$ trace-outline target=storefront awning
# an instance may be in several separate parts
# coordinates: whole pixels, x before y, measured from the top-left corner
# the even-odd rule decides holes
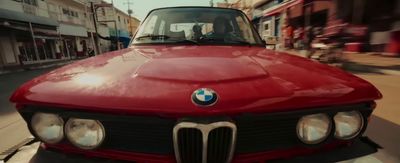
[[[61,35],[72,36],[84,37],[88,37],[87,30],[86,28],[81,26],[77,26],[66,24],[60,24],[59,30]]]
[[[49,18],[39,16],[35,16],[30,14],[27,14],[10,10],[4,9],[0,9],[0,18],[2,19],[19,21],[24,22],[30,22],[34,24],[37,24],[51,26],[58,26],[59,24],[57,21]]]
[[[41,39],[56,40],[61,40],[61,38],[56,36],[52,36],[40,35],[35,35],[36,40],[37,39]]]
[[[303,3],[305,1],[303,0],[290,0],[292,1],[288,1],[272,7],[264,11],[264,16],[269,16],[277,14],[282,12],[287,9],[299,4]]]
[[[57,28],[51,29],[46,29],[38,27],[33,27],[33,33],[35,37],[35,38],[50,39],[59,39],[59,35],[56,29]],[[3,27],[20,31],[22,31],[30,33],[31,31],[28,23],[23,23],[7,22],[9,23],[8,25],[0,24],[0,27]]]

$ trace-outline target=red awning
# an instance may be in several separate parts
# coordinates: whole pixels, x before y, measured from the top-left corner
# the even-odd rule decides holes
[[[296,5],[303,3],[304,0],[293,0],[291,1],[285,2],[281,4],[277,5],[277,7],[274,7],[276,8],[270,10],[265,13],[264,12],[264,16],[269,16],[274,15],[280,13],[286,9],[290,8]]]

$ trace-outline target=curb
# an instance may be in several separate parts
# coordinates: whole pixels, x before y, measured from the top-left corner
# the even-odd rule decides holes
[[[369,73],[374,73],[390,75],[399,75],[400,77],[400,70],[394,70],[386,69],[374,68],[370,66],[366,65],[360,65],[355,62],[347,61],[343,61],[342,64],[338,65],[332,65],[335,67],[339,67],[344,70],[349,71],[355,71]],[[282,52],[293,55],[306,58],[305,57],[301,52],[282,51],[278,51],[278,52]],[[368,53],[365,53],[365,55],[376,55],[376,53],[372,52]],[[346,52],[343,53],[347,54],[351,54],[352,53]]]
[[[36,66],[28,67],[24,69],[22,68],[14,70],[6,71],[0,71],[0,75],[3,75],[13,73],[26,71],[33,70],[43,69],[47,68],[56,67],[60,67],[71,63],[75,61],[76,60],[69,60],[71,61],[67,61],[59,63],[50,64],[46,65]]]
[[[32,136],[30,136],[19,143],[11,147],[6,150],[1,152],[0,155],[0,163],[3,161],[7,162],[8,159],[18,151],[18,149],[28,144],[30,144],[34,142],[35,140],[36,139]]]

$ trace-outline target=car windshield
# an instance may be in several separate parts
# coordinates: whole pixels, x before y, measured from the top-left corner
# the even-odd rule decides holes
[[[154,10],[150,13],[141,26],[133,41],[133,44],[194,44],[199,45],[203,44],[224,45],[263,45],[262,41],[249,22],[245,15],[241,12],[237,10],[217,8],[166,8]]]

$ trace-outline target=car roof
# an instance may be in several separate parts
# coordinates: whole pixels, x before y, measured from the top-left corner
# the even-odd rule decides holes
[[[145,18],[145,19],[153,12],[158,10],[171,9],[208,9],[212,10],[227,11],[231,11],[243,14],[244,15],[245,15],[241,10],[229,8],[214,7],[196,6],[181,6],[177,7],[169,7],[157,8],[150,11]],[[199,20],[203,20],[203,22],[213,22],[215,17],[212,17],[216,15],[207,15],[207,13],[203,13],[204,17],[203,15],[201,19],[200,17]],[[177,20],[181,20],[184,22],[185,22],[184,20],[188,18],[182,17],[178,16],[180,15],[176,15],[173,17],[181,17],[178,19],[174,19]],[[171,22],[178,23],[180,22],[171,20]],[[208,19],[210,20],[207,20]]]
[[[241,10],[236,9],[232,8],[216,7],[199,6],[198,6],[178,6],[174,7],[166,7],[156,8],[150,11],[149,13],[150,13],[156,10],[167,9],[172,9],[177,8],[175,9],[184,8],[198,8],[213,9],[228,10],[232,10],[242,12]]]

